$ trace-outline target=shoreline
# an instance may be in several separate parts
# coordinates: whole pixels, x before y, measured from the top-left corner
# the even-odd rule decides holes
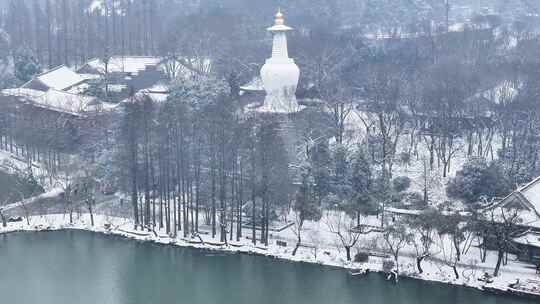
[[[282,248],[275,245],[270,245],[266,248],[258,245],[254,246],[251,241],[246,239],[247,242],[233,242],[228,245],[204,241],[202,244],[199,239],[186,239],[182,237],[172,238],[165,234],[159,234],[163,231],[144,231],[132,229],[132,223],[124,218],[111,217],[100,215],[94,215],[96,225],[92,226],[84,220],[88,215],[84,214],[74,220],[74,224],[69,224],[66,214],[49,214],[51,215],[34,216],[30,217],[31,224],[27,225],[26,221],[8,223],[7,227],[0,227],[0,235],[4,235],[21,232],[81,231],[119,237],[140,242],[198,250],[265,257],[274,259],[284,262],[309,264],[347,271],[355,269],[361,269],[383,275],[382,265],[372,262],[361,263],[347,262],[342,259],[332,259],[330,255],[325,255],[330,248],[320,249],[321,253],[316,258],[299,255],[293,256]],[[401,272],[398,277],[421,281],[428,283],[441,284],[453,287],[463,287],[497,295],[516,298],[532,298],[509,292],[507,284],[486,284],[475,279],[472,283],[454,280],[446,280],[440,277],[431,277],[415,273]],[[104,227],[109,224],[110,230]]]

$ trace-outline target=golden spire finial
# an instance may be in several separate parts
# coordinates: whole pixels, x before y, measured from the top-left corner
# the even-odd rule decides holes
[[[284,25],[284,16],[280,7],[278,9],[278,13],[276,15],[275,20],[275,24],[278,25]]]

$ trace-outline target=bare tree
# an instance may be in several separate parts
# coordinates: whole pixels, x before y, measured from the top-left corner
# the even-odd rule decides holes
[[[3,212],[3,208],[0,207],[0,215],[2,223],[2,227],[7,227],[7,221],[6,217]],[[5,201],[1,204],[4,205],[8,202],[6,201]]]
[[[399,256],[400,252],[407,244],[411,242],[413,238],[413,234],[409,232],[405,224],[400,222],[395,222],[390,225],[386,225],[386,227],[383,233],[383,238],[386,244],[388,249],[392,255],[394,259],[396,268],[396,281],[398,280],[399,270]]]
[[[398,143],[406,125],[406,119],[402,102],[402,93],[400,72],[391,67],[391,63],[379,65],[375,64],[369,69],[369,75],[364,87],[366,101],[364,105],[366,111],[370,113],[369,118],[375,127],[375,134],[380,140],[380,160],[383,180],[389,180],[392,176],[392,170]]]
[[[455,246],[448,245],[452,243],[452,237],[447,234],[443,234],[439,232],[437,235],[436,241],[435,243],[440,253],[440,258],[442,262],[449,267],[451,267],[454,273],[456,279],[459,279],[458,264],[458,250],[456,250]]]
[[[517,249],[512,240],[519,231],[518,225],[521,221],[519,209],[513,208],[498,207],[493,209],[489,212],[488,219],[483,219],[488,221],[489,229],[488,227],[489,234],[493,235],[494,239],[494,244],[497,250],[497,261],[494,269],[493,276],[499,276],[501,264],[503,264],[505,256],[510,251],[514,251]]]
[[[416,257],[416,263],[419,273],[423,273],[422,264],[421,266],[422,261],[432,255],[431,248],[433,244],[436,231],[436,225],[437,211],[433,209],[428,209],[420,214],[420,215],[412,219],[410,225],[412,229],[413,233],[411,240],[413,245],[415,249]]]
[[[95,169],[92,165],[88,164],[80,163],[83,165],[78,168],[78,172],[75,181],[78,191],[78,195],[77,199],[85,204],[90,216],[91,224],[94,227],[94,207],[96,202],[95,198],[98,182],[96,179],[96,174]]]
[[[294,205],[294,215],[295,219],[294,223],[293,230],[297,237],[297,242],[293,251],[292,254],[294,256],[301,245],[302,239],[302,231],[305,220],[319,221],[322,216],[321,210],[319,208],[316,200],[313,193],[312,189],[312,185],[313,181],[311,180],[308,172],[306,172],[303,177],[302,184],[297,194],[296,199]]]
[[[70,159],[64,164],[60,170],[54,173],[56,184],[56,186],[62,189],[62,200],[64,204],[64,212],[69,214],[69,218],[70,224],[73,224],[73,214],[76,209],[78,190],[76,183],[76,171],[77,167],[74,159]]]
[[[341,210],[336,210],[332,211],[328,211],[325,216],[324,221],[330,232],[335,235],[345,250],[347,261],[351,261],[351,250],[357,243],[362,235],[368,234],[377,230],[373,228],[363,225],[358,226],[356,219],[351,217]]]
[[[453,270],[456,279],[459,279],[459,274],[457,267],[463,254],[467,253],[470,248],[474,239],[474,231],[470,227],[463,216],[458,213],[453,213],[449,214],[440,212],[436,218],[437,228],[437,241],[435,242],[442,255],[442,261]]]

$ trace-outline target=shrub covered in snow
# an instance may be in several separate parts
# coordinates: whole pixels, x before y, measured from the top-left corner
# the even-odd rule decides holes
[[[383,271],[386,273],[391,273],[395,266],[395,262],[392,260],[384,260],[383,263]]]
[[[422,210],[426,208],[427,206],[422,194],[418,192],[404,192],[396,194],[393,198],[392,197],[395,207],[399,208],[408,209],[413,209]]]
[[[403,165],[409,165],[411,162],[411,157],[410,153],[406,152],[403,152],[399,154],[398,157],[399,162]]]
[[[361,252],[363,251],[356,253],[354,257],[354,262],[360,263],[364,263],[369,261],[369,254],[366,252]]]
[[[406,176],[400,176],[393,179],[393,185],[394,191],[398,192],[402,192],[407,190],[410,186],[411,182],[410,178]]]
[[[509,192],[510,188],[504,177],[504,173],[502,167],[495,162],[489,163],[482,159],[476,158],[468,161],[461,170],[457,172],[455,177],[450,180],[447,189],[448,196],[455,199],[459,199],[466,203],[476,203],[482,196],[489,197],[503,196]]]

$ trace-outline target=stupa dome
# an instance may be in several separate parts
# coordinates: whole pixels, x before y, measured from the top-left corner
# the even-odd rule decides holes
[[[260,111],[289,113],[299,111],[299,106],[296,99],[296,91],[299,80],[300,70],[291,57],[289,59],[286,33],[293,29],[285,25],[285,21],[283,13],[279,9],[275,19],[275,25],[267,29],[273,33],[273,46],[271,58],[267,59],[265,64],[261,70],[261,76],[266,93],[264,105]]]

